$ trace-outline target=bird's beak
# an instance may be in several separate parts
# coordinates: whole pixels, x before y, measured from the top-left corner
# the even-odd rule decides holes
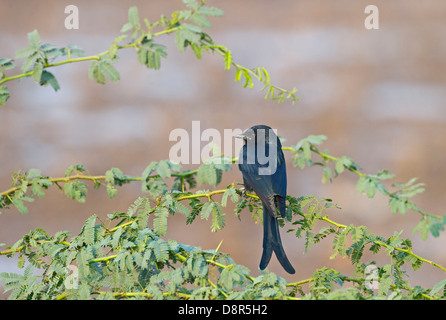
[[[244,132],[240,134],[235,135],[235,138],[237,138],[245,140],[245,141],[250,140],[253,138],[253,134],[252,130],[249,130],[249,129]]]
[[[235,138],[241,139],[245,139],[243,140],[247,139],[247,136],[243,133],[235,135]]]

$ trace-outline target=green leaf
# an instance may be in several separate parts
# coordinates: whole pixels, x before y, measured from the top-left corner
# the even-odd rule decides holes
[[[386,180],[394,178],[395,176],[394,174],[389,172],[390,171],[383,169],[385,170],[379,171],[375,177],[376,177],[381,180]]]
[[[125,23],[122,27],[120,31],[123,33],[128,31],[132,29],[133,29],[133,25],[129,22]]]
[[[33,30],[32,32],[28,33],[28,39],[30,43],[30,45],[36,49],[39,49],[40,47],[40,38],[38,33],[37,30]]]
[[[197,175],[197,181],[199,185],[208,184],[214,186],[216,186],[221,180],[222,172],[221,170],[216,168],[217,167],[213,164],[203,164],[199,167]]]
[[[34,68],[34,64],[38,62],[41,58],[39,53],[38,51],[34,51],[25,61],[22,65],[20,69],[24,72],[28,72]]]
[[[353,264],[359,263],[359,261],[363,254],[363,252],[365,245],[363,238],[362,239],[352,244],[347,252]]]
[[[401,188],[405,188],[411,186],[418,178],[414,177],[416,178],[412,178],[406,183],[394,183],[393,186],[396,187]]]
[[[232,64],[232,60],[231,51],[226,51],[224,57],[225,64],[225,68],[226,70],[230,70]]]
[[[84,51],[81,47],[75,45],[71,45],[71,44],[66,47],[61,49],[61,53],[65,56],[70,55],[70,56],[74,55],[78,57],[83,57],[85,56],[85,52]]]
[[[397,187],[402,189],[395,192],[397,193],[399,197],[406,198],[412,197],[417,194],[424,192],[425,188],[424,189],[425,184],[424,183],[420,183],[414,184],[414,182],[419,178],[413,178],[408,181],[408,182],[404,184],[398,183],[393,184],[394,187]]]
[[[62,54],[61,50],[60,50],[56,47],[54,45],[48,44],[44,44],[40,46],[40,51],[42,51],[47,59],[54,60],[54,59]]]
[[[338,159],[336,162],[335,169],[336,176],[337,175],[343,172],[344,170],[344,164],[342,159]]]
[[[119,228],[113,233],[112,237],[112,241],[111,244],[112,248],[116,250],[119,247],[120,243],[121,236],[123,232],[123,228]]]
[[[192,9],[197,10],[199,7],[197,0],[183,0],[183,3],[188,7]]]
[[[167,231],[167,220],[169,213],[167,208],[163,207],[157,207],[154,213],[155,217],[153,223],[153,225],[155,233],[161,236],[165,236]]]
[[[151,69],[158,70],[161,68],[161,57],[159,53],[157,52],[151,51],[147,51],[147,59],[146,66]]]
[[[175,207],[176,210],[182,214],[187,217],[190,215],[191,211],[190,209],[181,203],[180,202],[176,202]]]
[[[162,178],[158,177],[159,178],[155,178],[149,179],[145,185],[143,183],[143,192],[144,192],[148,191],[152,197],[157,197],[164,194],[169,191],[168,190],[167,185]]]
[[[102,74],[103,74],[109,79],[113,82],[117,81],[121,78],[120,77],[119,73],[111,63],[107,60],[104,60],[99,62],[99,68]]]
[[[266,85],[260,90],[262,91],[266,89],[267,87],[271,87],[270,82],[270,78],[268,73],[266,69],[262,67],[257,67],[251,70],[255,71],[254,72],[258,80],[264,83]],[[283,142],[285,141],[280,140]]]
[[[390,265],[385,265],[382,269],[386,272],[382,274],[380,278],[379,283],[378,295],[381,296],[386,296],[391,286],[392,282],[391,272],[392,266]]]
[[[226,207],[227,203],[227,198],[230,197],[232,202],[235,203],[239,200],[239,197],[235,189],[236,188],[231,187],[229,188],[227,188],[222,197],[221,203],[223,207]]]
[[[96,242],[96,232],[95,225],[97,216],[95,215],[91,215],[86,221],[83,227],[83,234],[84,240],[86,244],[90,245]]]
[[[324,135],[309,135],[305,140],[314,145],[319,145],[323,143],[323,141],[327,140],[327,137]]]
[[[265,86],[264,88],[268,87],[269,88],[266,95],[265,94],[265,98],[266,100],[270,98],[270,97],[274,97],[274,87],[272,86]],[[262,89],[263,91],[263,88]]]
[[[162,160],[158,163],[157,168],[157,172],[159,173],[160,177],[164,179],[167,178],[171,177],[171,174],[169,165],[167,160]]]
[[[196,26],[187,24],[183,24],[182,27],[177,31],[181,32],[182,38],[192,43],[199,44],[200,38],[199,34],[197,34],[197,27],[200,31],[202,29]]]
[[[120,79],[120,77],[119,73],[114,67],[109,59],[102,59],[104,60],[97,61],[93,61],[90,66],[89,71],[89,78],[96,81],[101,84],[105,84],[106,77],[112,81],[116,81]]]
[[[118,168],[110,168],[112,169],[106,171],[105,180],[110,183],[116,185],[121,186],[124,184],[129,182],[129,181],[128,177],[123,174],[122,170],[121,170]]]
[[[218,282],[221,286],[227,290],[231,290],[233,286],[233,280],[231,275],[231,271],[229,268],[225,268],[220,274],[220,276],[218,280]]]
[[[25,258],[22,256],[20,256],[19,261],[17,263],[17,267],[21,269],[24,267],[25,263]]]
[[[161,66],[161,57],[166,57],[167,55],[164,45],[155,44],[151,41],[146,41],[148,42],[143,43],[141,47],[138,51],[138,61],[143,64],[150,69],[159,70]]]
[[[197,24],[199,26],[203,28],[211,28],[212,25],[211,24],[209,20],[203,15],[197,14],[193,14],[190,18],[190,20]]]
[[[133,6],[129,8],[128,15],[129,23],[134,26],[139,26],[140,24],[138,10],[136,6]]]
[[[356,188],[359,194],[363,193],[365,190],[367,182],[367,176],[361,176],[358,180],[357,185],[356,183]]]
[[[2,71],[9,70],[15,68],[15,65],[12,59],[6,58],[0,58],[0,70]]]
[[[154,161],[152,161],[145,169],[142,174],[142,180],[143,182],[147,180],[147,179],[152,173],[158,165],[158,163]]]
[[[81,172],[85,172],[86,170],[86,168],[81,164],[77,164],[69,167],[65,172],[65,177],[69,177],[70,176],[72,172],[76,171]]]
[[[215,17],[224,15],[224,11],[218,8],[212,7],[200,6],[197,11],[199,13],[205,16],[215,16]]]
[[[394,198],[390,198],[389,201],[389,207],[391,208],[391,212],[393,213],[397,213],[398,211],[402,214],[404,214],[406,213],[407,205],[407,201],[406,199]]]
[[[347,236],[351,230],[351,227],[346,227],[348,228],[344,228],[340,234],[338,235],[336,243],[334,247],[334,248],[338,254],[339,253],[342,256],[346,256],[347,253],[346,248],[346,240]]]
[[[86,184],[82,182],[78,181],[68,181],[70,182],[66,182],[64,187],[64,191],[67,197],[68,197],[79,202],[83,203],[86,201],[87,189]]]
[[[440,231],[444,231],[444,227],[446,224],[446,216],[443,216],[441,222],[435,222],[430,225],[430,229],[431,233],[434,237],[439,237],[440,233]]]
[[[198,59],[201,59],[202,58],[202,54],[203,46],[194,44],[195,43],[190,43],[190,45],[195,55]]]
[[[42,74],[43,70],[43,65],[41,63],[37,63],[34,65],[32,77],[36,83],[40,84]]]
[[[48,251],[48,255],[54,259],[57,259],[56,255],[57,256],[59,252],[67,248],[66,247],[66,246],[62,244],[48,244],[47,246],[49,247]]]
[[[323,170],[323,172],[322,183],[326,183],[328,181],[332,182],[332,171],[330,167],[325,166]]]
[[[181,25],[181,29],[189,31],[195,33],[198,37],[201,32],[202,32],[202,28],[198,26],[192,24],[184,23],[182,24]]]
[[[183,33],[181,29],[179,29],[175,31],[175,43],[177,47],[180,52],[184,52],[185,50],[185,38]],[[146,60],[145,56],[141,58],[143,61],[140,60],[141,63],[146,64],[145,62]]]
[[[206,202],[203,206],[201,211],[200,214],[201,219],[205,219],[207,220],[210,216],[211,213],[213,209],[213,203],[211,200],[210,202]]]
[[[241,69],[237,69],[236,72],[235,77],[235,81],[239,82],[241,79],[242,74],[242,70]]]
[[[254,85],[252,79],[252,78],[247,69],[243,69],[243,74],[245,78],[245,83],[243,85],[244,88],[250,87],[248,88],[252,89]]]
[[[60,88],[59,84],[57,80],[53,74],[43,69],[40,80],[40,85],[45,86],[49,85],[48,84],[57,92]]]
[[[97,83],[104,84],[106,79],[99,67],[98,61],[94,61],[90,64],[89,71],[89,78],[92,80],[96,80]]]
[[[114,42],[110,45],[109,52],[109,58],[112,59],[116,57],[116,55],[118,48],[118,44],[116,41]]]
[[[43,198],[43,197],[45,194],[42,187],[41,186],[38,182],[39,181],[34,181],[31,185],[31,194],[34,195],[38,196],[39,198]]]
[[[161,239],[157,239],[156,241],[151,241],[149,245],[149,246],[153,251],[155,255],[156,260],[162,262],[169,258],[169,247],[168,243]]]
[[[9,98],[10,98],[10,94],[8,88],[5,86],[0,86],[0,105],[4,105]]]
[[[30,180],[41,176],[41,171],[42,170],[33,168],[29,170],[28,171],[26,175],[27,179]]]
[[[28,212],[28,208],[24,205],[23,200],[19,198],[17,196],[13,198],[12,201],[13,204],[21,214],[27,214]]]
[[[417,225],[413,228],[412,233],[417,233],[415,232],[420,231],[421,235],[421,239],[426,240],[428,236],[430,228],[430,226],[429,222],[426,217],[423,217]]]
[[[374,180],[370,179],[366,179],[365,190],[366,190],[366,194],[368,198],[373,198],[376,192],[376,185]]]
[[[301,147],[303,151],[303,154],[305,161],[310,161],[311,159],[311,155],[310,142],[308,140],[304,140],[306,141],[303,141]]]
[[[446,283],[446,279],[444,279],[434,285],[430,293],[430,296],[432,296],[437,293],[441,291],[445,287]]]
[[[90,300],[91,298],[90,292],[90,288],[88,284],[85,282],[81,282],[80,286],[79,287],[79,299],[82,300]]]
[[[208,272],[208,268],[205,260],[202,254],[198,253],[196,254],[192,254],[187,261],[187,266],[192,275],[196,277],[204,277],[206,276]]]
[[[110,199],[111,198],[112,198],[117,195],[117,188],[113,185],[111,183],[107,183],[106,187],[107,193]]]
[[[225,225],[225,216],[221,204],[217,202],[211,202],[213,203],[212,208],[212,219],[211,230],[212,232],[216,232],[217,230],[221,230]]]

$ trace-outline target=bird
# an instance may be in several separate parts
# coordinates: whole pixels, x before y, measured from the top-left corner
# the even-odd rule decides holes
[[[286,255],[280,237],[278,221],[278,212],[283,219],[285,217],[286,205],[285,206],[287,184],[286,169],[286,165],[280,140],[271,128],[265,125],[255,125],[235,137],[242,138],[244,143],[239,156],[238,166],[243,176],[243,182],[245,191],[254,191],[261,201],[263,208],[263,251],[259,266],[260,270],[264,270],[269,263],[273,252],[284,269],[290,274],[294,274],[295,270]]]

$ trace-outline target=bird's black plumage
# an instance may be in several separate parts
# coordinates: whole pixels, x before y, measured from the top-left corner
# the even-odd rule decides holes
[[[240,151],[239,162],[239,168],[243,175],[244,186],[246,191],[254,191],[260,199],[263,205],[263,227],[264,231],[263,242],[263,251],[260,263],[260,270],[265,269],[269,262],[274,251],[279,261],[285,270],[292,275],[296,272],[287,257],[283,248],[280,236],[277,218],[277,210],[284,219],[285,215],[285,206],[287,182],[285,161],[280,141],[274,132],[270,127],[263,125],[255,125],[237,137],[244,138],[244,145]]]

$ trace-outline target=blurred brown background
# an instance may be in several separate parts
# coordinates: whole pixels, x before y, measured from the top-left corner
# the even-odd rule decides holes
[[[427,184],[427,192],[414,198],[419,207],[430,213],[443,215],[445,181],[446,63],[446,2],[435,0],[383,0],[365,1],[355,0],[243,1],[209,1],[226,12],[224,17],[212,19],[213,27],[209,32],[215,41],[231,49],[234,61],[248,67],[265,66],[274,84],[290,89],[296,87],[301,100],[294,105],[264,100],[258,82],[251,91],[234,82],[234,71],[225,71],[221,56],[205,55],[201,62],[190,52],[178,53],[172,35],[156,39],[168,47],[168,58],[163,60],[160,71],[149,70],[137,62],[133,49],[119,51],[120,60],[116,66],[121,75],[121,81],[100,85],[88,79],[89,62],[67,65],[51,69],[62,87],[59,92],[37,86],[32,79],[7,83],[12,97],[0,110],[0,190],[9,189],[13,171],[41,168],[43,175],[62,176],[69,165],[81,163],[93,174],[100,175],[112,167],[119,167],[126,174],[138,177],[149,162],[169,158],[169,132],[176,128],[191,129],[192,120],[201,120],[201,129],[245,128],[260,123],[271,125],[291,145],[310,134],[324,134],[330,139],[322,146],[337,156],[347,155],[353,159],[369,174],[385,168],[397,175],[395,182],[405,182],[415,176]],[[27,45],[27,33],[37,28],[43,42],[62,47],[72,43],[84,48],[87,56],[107,50],[126,20],[128,7],[138,5],[140,16],[156,22],[160,15],[185,8],[181,1],[122,1],[0,0],[0,57],[13,57],[15,51]],[[395,231],[404,230],[403,236],[413,239],[414,251],[445,266],[444,235],[424,241],[410,232],[421,216],[411,211],[405,216],[391,214],[387,206],[388,199],[379,194],[372,200],[356,193],[357,176],[344,173],[331,184],[321,185],[321,171],[319,167],[302,170],[293,167],[288,153],[288,194],[330,197],[344,210],[329,210],[330,218],[345,224],[366,225],[374,233],[389,237]],[[86,204],[70,201],[55,188],[48,189],[46,197],[29,204],[30,213],[24,217],[14,209],[4,210],[0,218],[0,242],[11,245],[25,233],[40,226],[52,233],[65,229],[77,234],[86,218],[94,213],[104,218],[108,212],[125,210],[141,194],[139,182],[119,188],[117,197],[109,200],[104,189],[95,190],[90,186]],[[206,249],[215,248],[223,238],[221,251],[230,253],[235,262],[248,266],[256,276],[261,253],[262,228],[254,224],[248,211],[243,213],[241,223],[228,209],[226,229],[211,234],[209,221],[198,221],[186,226],[184,217],[179,214],[169,220],[167,237]],[[346,258],[328,259],[332,252],[330,238],[314,246],[307,254],[303,254],[304,240],[281,231],[285,249],[297,271],[295,276],[286,275],[274,257],[268,268],[291,281],[306,279],[318,268],[327,266],[352,276],[352,266]],[[431,286],[445,277],[444,273],[429,265],[423,265],[418,273],[407,268],[411,285]],[[70,4],[78,5],[80,13],[80,30],[64,29],[64,7]],[[364,8],[371,3],[379,7],[380,30],[366,30]],[[0,271],[16,271],[16,260],[0,256]],[[222,186],[242,179],[236,166],[225,175]],[[392,262],[384,253],[366,258],[383,264]],[[18,68],[7,74],[18,74]]]

